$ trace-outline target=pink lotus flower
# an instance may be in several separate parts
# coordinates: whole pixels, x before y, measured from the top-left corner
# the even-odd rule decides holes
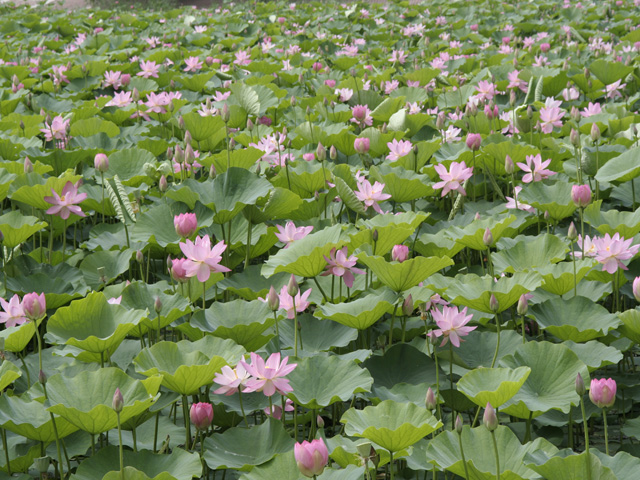
[[[213,392],[215,394],[223,394],[227,396],[234,394],[243,389],[250,376],[249,374],[240,362],[233,370],[230,366],[223,366],[220,373],[216,373],[213,381],[222,386]]]
[[[467,311],[467,306],[462,311],[458,311],[457,307],[442,306],[442,312],[435,307],[431,312],[434,319],[439,328],[429,333],[437,337],[444,336],[443,340],[440,346],[445,346],[449,339],[454,346],[459,347],[462,337],[467,335],[478,327],[470,327],[464,326],[472,319],[473,315],[466,315]]]
[[[312,231],[314,227],[310,226],[296,227],[293,221],[288,221],[284,228],[280,225],[275,225],[279,233],[275,233],[276,237],[282,242],[286,244],[284,248],[288,248],[293,241],[299,240],[305,237]]]
[[[56,215],[60,216],[63,220],[67,220],[72,213],[85,218],[86,216],[77,204],[83,202],[87,197],[87,193],[78,194],[77,185],[69,181],[64,185],[61,195],[58,195],[52,187],[51,191],[53,196],[44,197],[45,201],[53,205],[46,212],[46,214]]]
[[[617,387],[615,380],[609,378],[607,379],[592,379],[589,392],[589,396],[592,402],[599,408],[607,408],[612,406],[615,402]]]
[[[185,264],[189,263],[189,260],[185,259],[171,259],[172,264],[170,268],[170,272],[172,279],[181,283],[185,283],[189,281],[186,273]]]
[[[211,424],[213,420],[213,406],[209,403],[199,402],[201,403],[193,403],[190,410],[190,419],[191,423],[195,426],[198,431],[206,430]]]
[[[595,257],[597,253],[596,246],[594,242],[598,238],[594,236],[593,240],[589,235],[585,235],[584,240],[584,248],[582,252],[575,252],[574,255],[575,258],[591,257],[591,258]],[[577,245],[582,248],[583,242],[582,236],[578,234],[577,241]]]
[[[45,122],[45,128],[40,130],[45,136],[45,140],[49,142],[55,139],[64,141],[66,138],[68,127],[69,129],[70,119],[65,120],[62,116],[58,115],[59,116],[54,117],[50,125]]]
[[[105,78],[103,82],[104,87],[108,87],[110,86],[117,90],[121,84],[121,78],[122,72],[118,71],[109,71],[104,73]]]
[[[602,109],[599,103],[593,103],[589,102],[588,107],[585,107],[580,113],[584,118],[588,118],[588,117],[602,113]]]
[[[625,88],[627,84],[621,84],[621,80],[617,80],[617,81],[613,83],[608,85],[605,87],[606,97],[614,99],[618,97],[622,97],[622,94],[618,91],[621,89]]]
[[[235,60],[232,62],[237,65],[244,66],[249,65],[251,62],[251,53],[250,49],[245,50],[247,51],[241,50],[235,53]]]
[[[391,153],[385,158],[393,162],[394,162],[403,157],[410,154],[412,152],[413,144],[408,140],[403,140],[399,141],[394,139],[386,144],[389,149]]]
[[[576,206],[580,208],[584,208],[588,206],[591,200],[591,190],[588,184],[584,184],[582,185],[573,185],[571,195],[572,200]]]
[[[535,208],[529,205],[522,202],[517,198],[519,193],[523,188],[517,185],[514,189],[514,198],[506,196],[507,201],[506,208],[509,209],[517,209],[531,213],[535,213]]]
[[[287,291],[287,285],[283,285],[279,294],[280,308],[286,311],[288,319],[294,319],[296,312],[300,313],[307,309],[310,304],[307,300],[312,290],[313,289],[308,289],[301,295],[299,291],[293,298]],[[294,299],[295,301],[295,312],[294,311]]]
[[[357,105],[351,108],[352,113],[352,117],[350,120],[351,122],[356,123],[362,128],[365,126],[371,126],[373,123],[373,119],[371,115],[371,110],[367,106],[361,105]]]
[[[480,146],[481,146],[482,138],[480,134],[474,133],[468,133],[466,140],[466,144],[469,149],[473,151],[475,151],[479,150]]]
[[[446,166],[442,164],[435,165],[435,169],[442,181],[432,185],[435,190],[443,188],[441,195],[443,197],[451,191],[456,191],[465,196],[466,192],[462,186],[465,180],[471,177],[473,172],[473,167],[467,167],[465,161],[461,162],[452,162],[450,165],[450,169],[448,172]]]
[[[115,92],[114,97],[105,104],[106,107],[112,107],[110,106],[122,108],[129,106],[132,102],[132,92]]]
[[[7,328],[8,328],[24,324],[28,321],[18,295],[16,294],[10,299],[9,303],[0,297],[0,303],[4,311],[5,312],[0,312],[0,323],[5,323]]]
[[[203,66],[203,62],[197,57],[192,56],[185,59],[186,68],[185,66],[184,70],[186,72],[194,72],[200,70]]]
[[[29,319],[34,321],[38,320],[42,318],[46,315],[46,301],[44,293],[38,295],[36,292],[27,294],[23,297],[22,306],[24,313]]]
[[[353,255],[348,256],[348,248],[346,246],[341,249],[336,251],[335,247],[330,250],[330,258],[324,257],[328,264],[326,267],[326,271],[321,274],[322,276],[333,275],[343,278],[345,285],[349,288],[353,287],[354,279],[355,279],[354,274],[365,274],[365,271],[355,267],[358,258]]]
[[[638,303],[639,301],[640,303],[640,277],[636,277],[633,282],[632,286],[632,290],[634,297]]]
[[[509,83],[506,88],[519,88],[522,92],[526,93],[528,89],[528,85],[526,81],[519,79],[519,70],[514,70],[508,74]]]
[[[185,214],[174,215],[174,225],[176,233],[183,238],[189,237],[195,233],[197,229],[197,219],[195,213],[183,213]]]
[[[593,238],[593,244],[597,253],[595,257],[597,261],[603,264],[602,270],[612,274],[616,272],[619,267],[625,270],[629,269],[621,262],[633,258],[637,253],[640,245],[632,246],[633,238],[626,240],[617,233],[612,237],[607,233],[604,238]]]
[[[251,376],[247,381],[245,387],[245,393],[254,392],[258,391],[269,397],[273,395],[277,392],[283,395],[293,392],[293,388],[289,385],[289,381],[283,377],[289,374],[296,368],[297,364],[287,364],[289,356],[280,361],[280,353],[272,353],[266,362],[259,356],[255,352],[251,352],[251,363],[247,364],[244,360],[239,361]]]
[[[226,250],[227,246],[223,241],[218,242],[212,249],[211,247],[209,235],[202,237],[196,237],[195,243],[187,238],[186,243],[180,242],[179,247],[188,260],[183,265],[187,277],[191,277],[196,276],[200,282],[205,282],[209,279],[211,272],[227,272],[231,270],[226,267],[219,264],[222,258],[222,253]]]
[[[346,102],[350,100],[354,93],[352,89],[346,88],[342,88],[344,89],[336,89],[335,92],[336,95],[339,95],[339,101],[342,102]]]
[[[377,213],[383,213],[377,202],[386,200],[392,197],[391,195],[382,193],[385,185],[376,181],[373,186],[367,179],[358,180],[358,190],[354,192],[356,196],[359,200],[364,202],[365,207],[365,211],[371,206]]]
[[[360,154],[365,154],[369,151],[370,147],[370,139],[366,137],[361,137],[363,138],[356,138],[354,141],[354,147],[357,153]]]
[[[404,245],[395,245],[392,249],[391,253],[391,257],[392,261],[396,261],[401,263],[407,260],[409,255],[409,250],[408,246]]]
[[[155,63],[156,62],[150,61],[140,61],[140,68],[142,70],[135,75],[147,78],[153,77],[154,78],[158,78],[158,74],[160,66]]]
[[[526,164],[519,162],[516,164],[522,171],[528,172],[523,177],[522,181],[525,183],[535,182],[543,180],[557,173],[545,168],[551,163],[551,159],[548,159],[542,163],[541,155],[539,154],[534,155],[526,155]]]
[[[406,62],[407,56],[407,55],[404,50],[394,50],[393,49],[391,58],[389,58],[389,62],[403,64]]]
[[[547,134],[552,132],[554,127],[562,127],[562,122],[561,120],[564,116],[566,112],[560,110],[560,108],[556,107],[546,108],[544,107],[540,109],[540,124],[542,132],[547,133]]]
[[[483,100],[489,101],[494,98],[494,96],[498,93],[496,89],[496,85],[489,81],[483,80],[478,83],[478,86],[474,88],[478,91],[478,97]]]
[[[311,478],[321,474],[328,462],[328,451],[324,442],[321,438],[312,440],[309,444],[306,440],[301,443],[297,443],[294,447],[294,455],[300,472],[307,477]]]

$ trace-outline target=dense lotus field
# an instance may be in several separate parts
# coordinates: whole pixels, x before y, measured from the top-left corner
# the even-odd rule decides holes
[[[426,5],[310,2],[230,4],[207,10],[77,10],[0,6],[0,224],[1,252],[0,478],[297,480],[416,479],[640,479],[640,376],[637,371],[640,336],[640,189],[639,104],[640,1],[439,1]]]

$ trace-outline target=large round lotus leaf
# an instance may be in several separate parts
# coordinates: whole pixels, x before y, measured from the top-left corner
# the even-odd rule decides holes
[[[602,200],[598,200],[589,205],[584,211],[584,221],[588,223],[595,228],[603,235],[607,233],[612,237],[616,232],[626,239],[631,238],[640,232],[640,209],[636,209],[634,212],[620,211],[614,209],[603,211],[601,209]]]
[[[298,347],[298,355],[301,357],[313,356],[318,352],[329,351],[335,348],[348,346],[349,343],[356,340],[358,335],[357,331],[329,320],[320,320],[306,313],[297,315],[299,330],[298,342],[302,344],[302,348]],[[280,344],[282,350],[287,349],[290,355],[293,350],[295,338],[294,321],[287,319],[281,319],[279,322]]]
[[[48,320],[46,338],[48,342],[60,345],[64,344],[74,346],[92,353],[113,352],[127,335],[146,315],[145,310],[129,310],[119,305],[109,304],[104,294],[100,292],[93,292],[82,299],[74,301],[67,307],[60,308]]]
[[[457,389],[479,406],[485,407],[488,402],[496,408],[501,406],[515,395],[529,376],[531,369],[527,367],[519,367],[515,369],[505,368],[483,368],[470,371],[460,378],[457,384]]]
[[[55,441],[56,437],[53,427],[53,423],[50,414],[47,410],[45,405],[37,401],[30,401],[20,397],[3,395],[0,398],[0,425],[6,429],[33,440],[46,443]],[[79,429],[60,416],[54,416],[57,429],[58,437],[63,438]]]
[[[557,236],[548,234],[543,234],[536,237],[530,236],[518,237],[519,241],[508,249],[502,250],[491,255],[494,268],[497,272],[515,273],[517,271],[531,271],[537,267],[546,266],[549,264],[557,263],[565,259],[569,247],[561,240]]]
[[[488,331],[482,332],[475,331],[470,335],[465,337],[463,348],[458,349],[455,353],[457,358],[461,363],[455,362],[468,370],[472,369],[491,366],[497,343],[497,333]],[[497,360],[507,355],[514,353],[522,344],[522,336],[513,330],[503,330],[501,334]]]
[[[593,341],[579,344],[572,341],[562,342],[575,353],[582,362],[586,364],[590,371],[593,371],[609,365],[616,364],[623,359],[623,354],[619,349],[613,346],[609,346],[605,345],[599,341]]]
[[[98,269],[102,268],[103,274],[107,281],[106,283],[110,283],[118,276],[129,270],[130,262],[135,253],[132,249],[124,249],[123,251],[111,250],[105,250],[92,253],[85,257],[79,266],[84,275],[85,281],[91,288],[98,289],[103,283]]]
[[[622,323],[618,328],[619,332],[626,337],[636,343],[640,345],[640,310],[636,309],[631,310],[631,309],[617,314]]]
[[[532,452],[526,460],[527,467],[546,478],[557,480],[587,479],[586,451],[578,455],[568,450],[565,450],[554,456],[551,452]],[[605,467],[598,457],[592,453],[589,453],[592,479],[609,480],[614,480],[625,477],[617,477],[610,468]]]
[[[202,473],[202,464],[197,453],[190,453],[178,448],[173,448],[171,454],[155,454],[147,450],[142,450],[135,452],[124,449],[124,467],[132,467],[144,473],[146,477],[161,480],[190,480],[194,477],[199,477]],[[111,445],[101,449],[95,454],[83,461],[78,467],[75,474],[71,475],[70,480],[102,480],[105,475],[119,468],[119,454],[118,447]]]
[[[575,276],[573,262],[563,262],[551,265],[548,265],[534,269],[542,276],[543,282],[540,288],[555,295],[561,296],[573,290],[575,284],[579,285],[581,281],[593,267],[597,263],[594,259],[588,258],[576,260],[575,265]]]
[[[436,383],[436,377],[435,362],[428,356],[409,344],[403,343],[397,343],[385,351],[383,355],[375,355],[366,360],[363,365],[371,374],[374,379],[375,386],[391,388],[395,385],[401,383],[405,383],[413,385],[426,384],[431,385]],[[440,375],[444,375],[443,371]]]
[[[294,454],[291,452],[278,455],[272,460],[242,475],[239,480],[262,480],[267,479],[290,480],[304,480],[308,479],[300,471],[297,465]],[[335,469],[327,466],[321,474],[317,476],[317,480],[362,480],[364,473],[364,466],[349,465],[342,469]]]
[[[22,375],[21,370],[14,364],[8,360],[4,360],[0,366],[0,391],[4,391],[4,389]]]
[[[417,285],[431,275],[448,266],[453,265],[453,261],[448,257],[423,257],[421,256],[406,260],[403,262],[390,262],[379,256],[370,256],[365,253],[361,253],[357,255],[361,262],[368,266],[382,283],[396,292],[401,292]]]
[[[3,245],[8,248],[14,248],[28,239],[37,232],[48,226],[46,222],[39,221],[37,217],[23,215],[17,210],[0,216],[0,231],[4,236]]]
[[[131,418],[147,410],[155,401],[158,390],[162,381],[162,376],[151,377],[144,380],[135,380],[118,368],[109,367],[94,371],[81,373],[71,378],[58,374],[48,378],[47,385],[49,411],[59,415],[82,430],[92,434],[98,434],[112,429],[117,426],[117,416],[112,406],[113,396],[117,387],[121,391],[124,401],[123,409],[120,414],[121,422],[125,422]]]
[[[217,337],[229,339],[242,346],[248,351],[254,351],[260,348],[268,341],[269,337],[261,337],[262,333],[274,324],[273,312],[268,307],[266,303],[259,300],[249,302],[242,300],[234,300],[226,303],[216,302],[204,311],[200,310],[194,314],[190,322],[191,326],[203,332],[210,333]]]
[[[355,393],[370,392],[373,379],[367,370],[357,365],[352,360],[345,360],[337,356],[326,357],[322,356],[314,356],[296,360],[297,368],[287,376],[294,391],[288,395],[297,403],[309,409],[319,409],[340,401],[344,402],[350,400]]]
[[[13,432],[7,431],[6,433],[10,467],[13,472],[27,472],[32,465],[34,459],[41,456],[41,445],[20,435],[14,434]],[[7,469],[6,454],[5,456],[4,446],[0,442],[0,470],[4,473]],[[7,475],[6,478],[14,478]]]
[[[17,353],[22,351],[32,339],[35,333],[35,328],[33,322],[29,321],[21,325],[10,327],[0,331],[0,339],[4,340],[4,350],[11,352]],[[38,326],[42,323],[43,319],[38,321]]]
[[[517,219],[514,215],[507,214],[503,214],[489,217],[485,216],[481,219],[475,220],[461,228],[455,225],[451,226],[446,230],[446,234],[454,241],[474,250],[486,250],[487,246],[483,239],[486,229],[489,228],[492,234],[495,244],[503,234],[507,227]]]
[[[293,242],[288,248],[279,250],[275,255],[271,255],[262,268],[261,274],[267,279],[276,273],[285,272],[304,277],[312,278],[323,272],[327,263],[323,256],[329,257],[332,248],[338,249],[346,242],[341,237],[342,225],[335,225],[318,231],[313,231],[302,239]]]
[[[521,366],[527,366],[531,368],[531,373],[516,395],[501,408],[503,412],[519,418],[528,418],[530,413],[535,417],[549,410],[555,409],[567,414],[571,405],[578,405],[579,397],[575,390],[575,380],[579,372],[585,383],[589,383],[589,371],[585,364],[565,345],[546,342],[530,342],[521,347],[512,355],[502,358],[500,363],[510,368],[517,368]]]
[[[223,366],[230,364],[235,366],[246,350],[232,341],[205,335],[201,340],[193,342],[186,340],[175,343],[166,341],[158,342],[151,347],[143,349],[134,360],[136,370],[146,376],[162,375],[162,386],[182,395],[193,395],[203,386],[212,384],[214,376]]]
[[[314,315],[321,318],[330,319],[343,325],[360,330],[364,330],[376,323],[381,317],[393,307],[397,300],[397,294],[390,290],[386,289],[380,294],[371,294],[347,303],[340,303],[336,304],[328,303],[320,306],[315,311]]]
[[[640,167],[637,163],[637,159],[640,152],[640,148],[631,148],[616,157],[601,165],[595,177],[600,182],[605,182],[609,183],[618,182],[623,183],[633,179],[640,175]]]
[[[464,248],[464,245],[452,241],[452,239],[446,235],[446,230],[437,230],[433,226],[430,230],[428,226],[423,227],[423,229],[426,233],[421,234],[415,244],[415,250],[422,255],[426,257],[435,256],[447,256],[452,258]]]
[[[420,224],[428,218],[427,214],[412,212],[404,212],[397,215],[390,213],[377,215],[370,219],[363,220],[357,225],[364,230],[351,235],[351,247],[356,248],[364,244],[371,245],[373,255],[385,255],[390,252],[394,245],[402,243],[413,234]],[[374,243],[372,236],[374,230],[378,232],[378,240]]]
[[[51,188],[57,192],[61,192],[63,188],[69,181],[73,183],[77,182],[83,176],[66,174],[60,177],[50,176],[46,180],[40,175],[34,173],[19,177],[14,181],[11,187],[14,191],[10,194],[10,198],[14,201],[22,202],[39,210],[45,210],[52,206],[44,200],[44,197],[51,196]]]
[[[268,279],[264,278],[260,273],[261,265],[251,265],[240,272],[234,273],[218,283],[219,287],[229,291],[236,295],[249,301],[255,300],[260,297],[264,298],[272,285],[278,293],[282,286],[287,284],[291,275],[284,272],[274,275]]]
[[[603,466],[611,469],[618,479],[632,479],[640,470],[640,459],[625,452],[619,452],[614,456],[610,456],[597,450],[592,450],[593,454],[600,459]]]
[[[560,297],[553,298],[532,307],[530,311],[540,326],[561,340],[571,340],[578,343],[584,342],[605,336],[619,325],[620,321],[616,315],[609,313],[607,309],[586,297],[578,296],[566,300]]]
[[[524,459],[527,454],[538,451],[548,452],[552,455],[559,450],[544,438],[537,438],[531,442],[522,445],[512,430],[505,426],[500,426],[494,431],[500,462],[500,478],[514,480],[519,479],[523,480],[536,478],[536,474],[525,465]],[[465,425],[461,437],[462,443],[470,478],[477,480],[495,480],[497,467],[495,457],[492,435],[484,426],[472,429]],[[427,460],[433,462],[441,468],[460,476],[465,477],[465,470],[459,445],[458,434],[454,431],[445,431],[432,440],[426,449]]]
[[[542,278],[538,273],[532,272],[526,273],[518,272],[510,277],[501,277],[496,281],[489,274],[482,277],[473,274],[457,275],[454,282],[448,287],[446,292],[452,303],[469,307],[487,313],[492,313],[490,306],[490,298],[493,293],[500,304],[497,312],[503,312],[516,303],[522,294],[533,291],[542,284]]]
[[[571,198],[572,184],[559,181],[551,185],[547,185],[542,182],[536,182],[529,184],[522,190],[518,196],[518,200],[530,205],[542,213],[549,211],[550,217],[557,221],[561,220],[572,215],[577,208]]]
[[[207,437],[204,442],[205,450],[204,459],[208,466],[214,470],[220,468],[230,469],[231,468],[246,471],[251,470],[252,466],[260,465],[272,459],[275,455],[286,453],[293,454],[293,449],[295,442],[286,431],[281,422],[269,417],[265,422],[260,425],[249,428],[237,427],[229,429],[223,433]]]
[[[398,403],[387,399],[376,406],[369,406],[362,410],[350,409],[343,415],[340,421],[345,424],[345,432],[349,435],[366,438],[376,443],[391,452],[399,451],[410,446],[442,426],[441,422],[427,410],[412,403]]]

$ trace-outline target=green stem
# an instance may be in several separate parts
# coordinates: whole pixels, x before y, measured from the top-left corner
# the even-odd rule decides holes
[[[523,346],[526,342],[525,329],[525,315],[521,315],[522,334],[522,340]]]
[[[242,398],[242,393],[240,389],[238,389],[239,398],[239,402],[241,410],[244,420],[246,427],[249,428],[249,426],[247,418],[244,410]]]
[[[603,408],[603,417],[604,427],[605,443],[605,447],[606,455],[609,456],[608,432],[607,417],[606,408]]]
[[[433,354],[434,359],[435,363],[436,375],[436,404],[437,416],[439,420],[442,420],[442,415],[440,403],[439,398],[440,400],[440,392],[439,371],[438,358],[436,352],[436,345],[434,345]]]
[[[500,472],[501,472],[499,460],[499,454],[497,446],[497,444],[495,436],[495,430],[491,431],[491,432],[494,449],[496,462],[496,480],[500,480]]]
[[[10,464],[9,453],[6,436],[6,430],[4,429],[0,429],[0,433],[2,438],[3,448],[5,453],[6,465],[7,472],[10,477],[12,474],[11,468]]]
[[[581,410],[583,421],[583,425],[585,441],[586,462],[587,470],[587,480],[591,480],[592,476],[590,458],[590,454],[589,437],[587,419],[585,411],[583,395],[580,399]]]
[[[102,200],[102,222],[105,223],[105,204],[104,185],[104,174],[105,173],[101,172],[101,180]]]
[[[389,463],[390,469],[390,479],[392,480],[395,478],[394,469],[394,465],[393,452],[391,451],[389,451],[390,457]]]
[[[452,371],[453,361],[453,344],[449,341],[449,351],[450,355],[449,364],[449,374],[450,386],[452,393],[451,392],[452,406],[452,430],[455,430],[455,416],[456,411],[455,406],[455,399],[454,401],[455,396],[453,392],[453,375]]]
[[[393,342],[393,332],[396,313],[396,311],[399,305],[402,300],[400,300],[395,306],[393,310],[391,321],[389,334],[388,347],[391,347]]]
[[[496,312],[495,317],[496,324],[497,330],[497,340],[496,349],[492,360],[491,367],[489,368],[494,368],[497,358],[500,345],[500,321],[498,317],[498,314]]]
[[[202,307],[204,311],[206,308],[206,282],[203,282],[203,290]]]
[[[246,253],[244,269],[247,269],[249,265],[250,259],[250,249],[251,245],[252,229],[252,224],[251,220],[249,220],[248,227],[247,238]]]
[[[465,471],[465,480],[469,480],[469,476],[468,467],[466,463],[465,453],[464,455],[462,440],[461,439],[462,433],[461,431],[458,435],[458,439],[461,455],[461,456]]]
[[[185,448],[187,450],[190,443],[191,436],[190,429],[190,423],[188,407],[188,400],[186,395],[183,395],[182,398],[183,412],[185,428]]]
[[[278,317],[276,311],[273,312],[274,316],[275,326],[278,350],[281,354],[281,348],[279,330],[278,321]]]
[[[117,424],[118,428],[119,446],[119,457],[120,465],[121,479],[124,480],[124,463],[123,446],[121,430],[120,413],[121,412],[117,412]]]
[[[295,296],[292,296],[293,309],[294,317],[294,356],[297,357],[298,340],[298,331],[297,318],[297,314],[295,302]]]
[[[324,291],[320,285],[315,277],[313,279],[315,283],[322,295],[325,302],[326,303],[328,303],[328,298]],[[333,285],[332,284],[332,288],[333,290]],[[333,295],[333,291],[332,292],[332,297]]]
[[[573,264],[574,284],[574,297],[577,297],[577,284],[576,265],[576,261],[574,253],[574,243],[575,242],[571,241],[571,253]]]

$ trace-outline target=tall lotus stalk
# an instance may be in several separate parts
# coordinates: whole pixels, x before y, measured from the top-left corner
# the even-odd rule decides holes
[[[589,392],[589,396],[592,402],[597,406],[602,409],[603,419],[604,425],[605,443],[606,454],[609,455],[608,431],[607,418],[607,409],[612,406],[615,402],[617,387],[615,380],[609,378],[607,379],[592,379]]]
[[[491,432],[494,449],[496,464],[496,479],[500,480],[500,476],[501,470],[500,466],[499,453],[495,436],[495,430],[498,428],[499,424],[496,413],[494,409],[490,403],[487,403],[483,417],[483,423],[487,429]]]
[[[120,467],[121,479],[124,480],[124,459],[123,452],[122,433],[120,417],[120,414],[123,409],[124,400],[121,391],[117,387],[113,397],[112,404],[112,409],[116,412],[117,418],[117,422],[119,445],[119,457]]]
[[[578,372],[575,383],[575,388],[577,393],[580,397],[580,402],[583,424],[585,443],[586,460],[587,480],[591,480],[592,478],[591,466],[590,457],[590,452],[589,437],[587,419],[585,411],[584,400],[584,395],[586,391],[585,385],[582,376]]]
[[[462,417],[458,414],[455,421],[455,430],[458,435],[458,439],[461,455],[461,456],[465,471],[465,476],[466,480],[469,480],[469,474],[465,456],[463,448],[463,444],[461,439],[463,427]]]
[[[499,307],[499,303],[494,294],[491,294],[490,301],[490,309],[494,312],[495,320],[497,331],[497,340],[496,347],[490,368],[494,368],[497,359],[498,353],[500,346],[500,332],[501,334],[500,325],[500,320],[498,314]]]

